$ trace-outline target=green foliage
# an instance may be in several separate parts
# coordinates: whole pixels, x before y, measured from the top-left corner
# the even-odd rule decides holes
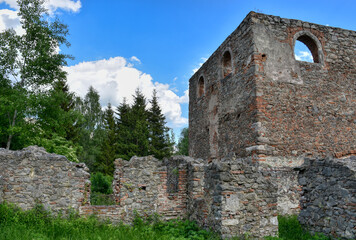
[[[158,103],[158,99],[156,89],[153,92],[152,100],[150,101],[151,107],[148,112],[149,139],[149,154],[154,156],[159,159],[163,159],[164,157],[168,157],[172,155],[173,149],[173,145],[174,143],[170,141],[169,130],[165,125],[165,117],[162,113],[162,111]]]
[[[113,198],[112,194],[106,194],[98,192],[92,192],[90,197],[90,201],[91,205],[115,205],[116,203]]]
[[[279,231],[278,229],[279,238],[267,238],[269,239],[296,240],[327,240],[331,238],[325,236],[321,234],[317,234],[313,235],[303,229],[298,220],[296,215],[291,215],[293,216],[280,216],[278,217],[279,225]]]
[[[101,144],[101,151],[95,165],[97,171],[99,171],[107,175],[113,176],[114,170],[114,162],[116,155],[117,145],[116,140],[117,142],[116,129],[116,125],[115,121],[114,112],[112,109],[110,102],[104,114],[104,121],[105,135],[103,140]]]
[[[149,217],[144,219],[136,218],[134,226],[118,225],[113,225],[99,221],[93,216],[86,219],[79,218],[77,214],[70,214],[66,219],[60,216],[54,217],[40,206],[28,211],[22,211],[12,205],[4,204],[0,204],[0,240],[7,239],[20,239],[24,240],[41,239],[45,240],[54,239],[80,239],[96,240],[100,239],[123,240],[180,240],[191,239],[195,240],[212,239],[219,239],[215,234],[199,229],[194,222],[176,220],[165,222],[159,221],[157,217]]]
[[[112,185],[113,177],[104,175],[100,172],[99,172],[91,175],[91,179],[90,179],[92,184],[91,187],[92,192],[97,192],[105,194],[111,194],[112,192],[111,183]]]
[[[36,136],[30,139],[28,145],[36,145],[45,148],[47,152],[54,153],[66,156],[66,158],[70,161],[75,162],[79,162],[77,155],[77,151],[78,152],[80,147],[73,144],[72,142],[67,140],[63,137],[56,135],[58,134],[53,134],[50,138],[38,136]]]
[[[96,171],[95,165],[98,160],[100,153],[101,147],[104,137],[105,131],[103,127],[103,114],[99,100],[101,99],[97,91],[91,86],[90,86],[84,100],[77,97],[75,107],[83,116],[83,121],[81,125],[80,135],[79,139],[79,143],[82,147],[82,150],[79,155],[79,160],[86,163],[86,164],[92,172]]]
[[[189,156],[189,129],[187,128],[183,128],[181,132],[181,134],[177,147],[178,149],[177,154],[180,155],[184,155]]]
[[[60,127],[58,116],[63,116],[58,110],[61,106],[60,102],[55,101],[50,96],[56,82],[60,81],[65,82],[66,74],[62,68],[66,63],[66,58],[71,57],[57,52],[58,47],[64,44],[70,46],[65,37],[68,33],[67,26],[61,23],[57,20],[49,22],[42,0],[18,0],[20,21],[25,33],[22,35],[16,35],[15,31],[10,29],[0,33],[0,80],[2,84],[0,86],[2,105],[0,110],[1,124],[0,137],[1,145],[14,149],[22,148],[28,144],[28,140],[34,134],[33,128],[47,132],[49,131],[54,132],[60,136],[67,137],[62,134],[63,127]],[[12,142],[16,145],[11,146]]]
[[[146,109],[147,105],[145,97],[139,89],[137,89],[134,96],[134,104],[131,106],[124,100],[117,109],[117,113],[118,117],[117,122],[117,137],[118,141],[117,150],[119,157],[128,160],[133,156],[142,156],[153,155],[159,159],[172,155],[173,149],[173,141],[170,139],[169,130],[165,125],[165,118],[158,104],[158,99],[154,90],[151,102],[151,106],[149,110]]]
[[[23,211],[13,205],[2,203],[0,206],[0,240],[5,239],[24,239],[22,240],[42,239],[107,239],[154,240],[158,239],[165,240],[182,240],[186,239],[201,240],[206,239],[215,240],[220,239],[218,235],[212,232],[203,230],[198,227],[196,223],[190,221],[174,220],[162,222],[157,215],[140,217],[137,213],[132,226],[118,225],[113,225],[99,221],[93,216],[86,219],[80,218],[76,213],[72,212],[65,219],[61,215],[54,217],[39,204],[33,210]],[[290,217],[279,216],[279,237],[267,237],[264,239],[273,240],[329,240],[331,239],[320,234],[313,235],[303,230],[298,221],[296,216],[288,216]],[[250,239],[247,235],[241,238],[236,237],[231,239]]]

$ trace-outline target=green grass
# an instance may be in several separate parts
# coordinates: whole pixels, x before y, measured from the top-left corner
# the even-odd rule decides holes
[[[79,217],[76,213],[72,212],[65,218],[61,216],[54,217],[40,205],[31,210],[23,211],[13,205],[4,203],[0,205],[0,240],[12,239],[31,240],[63,239],[80,240],[113,240],[117,239],[124,240],[182,240],[186,239],[199,240],[207,239],[214,240],[220,239],[216,233],[210,232],[199,228],[196,223],[190,221],[176,220],[165,222],[160,221],[157,216],[152,216],[145,219],[137,217],[134,221],[133,226],[122,225],[113,225],[99,221],[93,216],[86,219]],[[279,230],[278,237],[265,237],[270,240],[326,240],[329,238],[319,234],[313,235],[303,230],[298,221],[296,216],[283,217],[279,216]],[[248,238],[232,238],[235,239],[250,239]]]
[[[328,240],[331,239],[321,234],[317,234],[313,235],[308,232],[304,230],[297,219],[297,216],[293,215],[294,216],[279,216],[278,219],[279,224],[278,237],[268,237],[265,239],[272,240]]]
[[[197,225],[193,222],[176,220],[174,221],[162,222],[156,219],[149,218],[144,220],[136,217],[133,226],[122,225],[112,225],[108,223],[99,222],[94,216],[87,219],[81,218],[75,214],[71,214],[66,218],[59,216],[55,218],[40,205],[29,211],[23,211],[18,208],[8,204],[0,204],[0,239],[42,240],[52,239],[109,240],[119,239],[122,240],[126,239],[139,240],[170,240],[177,239],[181,240],[188,239],[198,240],[209,239],[218,239],[216,234],[203,230],[199,229]]]

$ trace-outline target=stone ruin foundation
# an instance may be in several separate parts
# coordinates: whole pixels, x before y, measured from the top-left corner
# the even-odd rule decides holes
[[[229,237],[247,234],[254,238],[261,238],[268,235],[276,236],[278,229],[278,214],[283,214],[286,209],[278,208],[279,200],[285,198],[285,192],[279,191],[279,182],[274,180],[281,176],[280,172],[251,158],[228,158],[206,164],[204,160],[181,156],[175,156],[162,162],[152,157],[133,157],[130,161],[116,160],[113,187],[116,205],[106,206],[90,206],[90,185],[88,169],[84,165],[70,162],[63,156],[46,153],[43,148],[30,147],[20,151],[11,151],[0,149],[0,202],[12,202],[24,209],[29,209],[39,203],[56,213],[70,209],[78,210],[81,216],[97,215],[100,219],[131,224],[136,210],[141,215],[159,214],[163,220],[181,218],[195,221],[201,226],[218,232],[224,237]],[[354,238],[356,233],[355,228],[355,187],[356,181],[355,156],[343,159],[309,159],[300,167],[295,170],[301,186],[301,211],[298,219],[306,228],[314,232],[321,232],[337,237]],[[291,208],[291,214],[296,212]]]
[[[251,12],[193,76],[190,80],[189,125],[190,157],[175,156],[162,162],[152,157],[133,157],[130,161],[116,160],[113,188],[116,205],[108,206],[90,206],[90,176],[85,165],[67,161],[65,157],[46,153],[43,148],[30,147],[20,151],[0,150],[0,201],[14,202],[26,210],[39,203],[55,212],[72,208],[84,216],[95,214],[100,218],[118,222],[130,223],[134,216],[134,210],[143,215],[157,213],[164,219],[181,218],[197,221],[202,227],[211,228],[225,237],[247,234],[257,239],[267,235],[276,235],[278,226],[277,214],[299,214],[299,220],[304,227],[313,232],[322,232],[333,237],[356,239],[355,163],[356,147],[355,83],[356,77],[356,32],[348,30]],[[296,41],[300,41],[308,47],[313,57],[313,63],[298,61],[295,57],[294,48]]]

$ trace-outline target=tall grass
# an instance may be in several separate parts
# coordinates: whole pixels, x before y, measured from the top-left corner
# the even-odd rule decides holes
[[[276,239],[283,240],[329,240],[330,238],[325,236],[321,234],[314,234],[314,235],[303,229],[298,220],[296,215],[292,215],[294,216],[279,216],[278,218],[279,226],[278,233],[278,237],[268,237],[265,239],[272,240],[278,240]]]
[[[31,210],[23,211],[13,205],[5,204],[0,204],[0,239],[18,240],[16,239],[26,240],[69,239],[73,240],[77,239],[84,240],[113,240],[118,239],[122,240],[126,239],[131,240],[170,240],[177,239],[181,240],[188,239],[198,240],[209,239],[218,239],[216,234],[203,230],[199,229],[195,223],[187,221],[176,221],[162,222],[157,220],[136,218],[133,226],[119,225],[112,225],[108,223],[99,222],[94,216],[87,219],[81,218],[75,214],[71,214],[65,218],[60,216],[54,217],[40,205]]]
[[[13,205],[4,203],[0,205],[0,240],[15,240],[19,239],[24,240],[49,240],[56,239],[60,240],[64,239],[79,240],[113,240],[117,239],[124,240],[182,240],[186,239],[199,240],[207,239],[214,240],[220,239],[216,233],[210,232],[199,228],[196,223],[190,221],[174,220],[166,222],[161,222],[157,216],[152,216],[145,219],[136,216],[132,226],[122,225],[112,225],[108,222],[100,222],[93,216],[86,219],[80,217],[74,212],[69,213],[65,218],[59,215],[55,217],[40,205],[37,206],[31,210],[23,211]],[[331,239],[320,234],[313,235],[304,230],[299,223],[296,216],[283,217],[279,216],[279,237],[265,237],[269,240],[324,240]],[[236,237],[232,239],[250,239]]]

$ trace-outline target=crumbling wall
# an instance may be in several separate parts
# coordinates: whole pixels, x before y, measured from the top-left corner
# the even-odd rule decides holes
[[[114,193],[116,200],[118,212],[122,220],[126,223],[131,223],[133,219],[135,210],[139,215],[150,215],[156,213],[161,215],[163,219],[182,218],[186,218],[186,208],[187,190],[186,188],[187,174],[185,157],[173,157],[165,161],[161,161],[151,156],[146,157],[132,157],[129,162],[121,159],[115,160],[115,170],[113,186]],[[102,207],[90,206],[92,207],[84,207],[81,211],[85,214],[96,211],[102,215],[112,218],[112,210],[108,210]],[[120,218],[114,217],[114,221]]]
[[[254,66],[250,64],[250,56],[253,52],[252,32],[250,26],[250,18],[247,17],[240,25],[219,47],[192,77],[189,82],[189,94],[190,98],[189,109],[189,138],[190,144],[189,155],[195,158],[201,158],[207,161],[212,161],[233,152],[243,155],[244,149],[254,141],[255,133],[249,130],[251,124],[255,122],[256,109],[254,101],[255,91],[253,80],[254,72]],[[199,97],[199,91],[200,87],[199,82],[203,77],[204,81],[204,93]],[[231,61],[227,63],[229,67],[224,64],[225,53]],[[227,68],[230,72],[226,76],[224,68]]]
[[[356,136],[356,102],[354,97],[356,73],[356,32],[343,29],[251,12],[240,25],[221,45],[190,79],[190,129],[189,133],[190,143],[190,156],[208,159],[219,159],[233,155],[241,157],[257,154],[266,155],[270,158],[277,157],[285,157],[284,166],[293,167],[289,160],[310,155],[334,155],[338,157],[355,152],[356,139],[348,136]],[[310,63],[296,60],[294,50],[295,42],[299,39],[310,44],[315,63]],[[225,76],[223,63],[226,51],[231,54],[232,72]],[[204,77],[205,87],[205,94],[199,96],[199,80]]]
[[[188,187],[189,191],[188,206],[188,214],[191,220],[196,220],[202,227],[211,228],[218,232],[224,237],[229,237],[247,234],[254,238],[261,238],[268,235],[276,235],[278,229],[277,210],[277,192],[278,188],[273,178],[276,172],[267,166],[261,167],[258,162],[253,162],[251,158],[236,158],[232,159],[225,159],[207,164],[203,164],[198,159],[188,165]]]
[[[356,156],[352,156],[344,159],[334,159],[330,158],[322,159],[308,159],[300,169],[299,182],[302,187],[302,194],[301,205],[302,209],[299,216],[299,220],[303,226],[312,232],[320,232],[337,237],[351,239],[356,239],[356,220],[355,216],[356,210]]]
[[[28,209],[33,207],[37,204],[43,204],[45,208],[57,212],[63,210],[67,210],[70,208],[78,210],[80,206],[89,204],[90,194],[90,183],[88,169],[83,163],[74,163],[69,161],[63,156],[47,153],[43,148],[35,147],[29,147],[19,151],[13,151],[0,149],[0,202],[5,201],[16,204],[23,209]]]
[[[280,18],[280,17],[254,13],[252,15],[255,55],[265,55],[265,61],[260,60],[255,73],[256,87],[257,91],[256,98],[260,131],[259,136],[257,153],[272,156],[287,156],[286,167],[288,163],[288,157],[312,155],[316,156],[339,155],[346,155],[355,151],[356,138],[351,136],[356,136],[356,103],[355,99],[356,73],[356,32],[348,30],[305,22],[298,20]],[[296,60],[294,49],[295,43],[299,37],[304,37],[316,49],[310,48],[315,59],[313,63]]]

